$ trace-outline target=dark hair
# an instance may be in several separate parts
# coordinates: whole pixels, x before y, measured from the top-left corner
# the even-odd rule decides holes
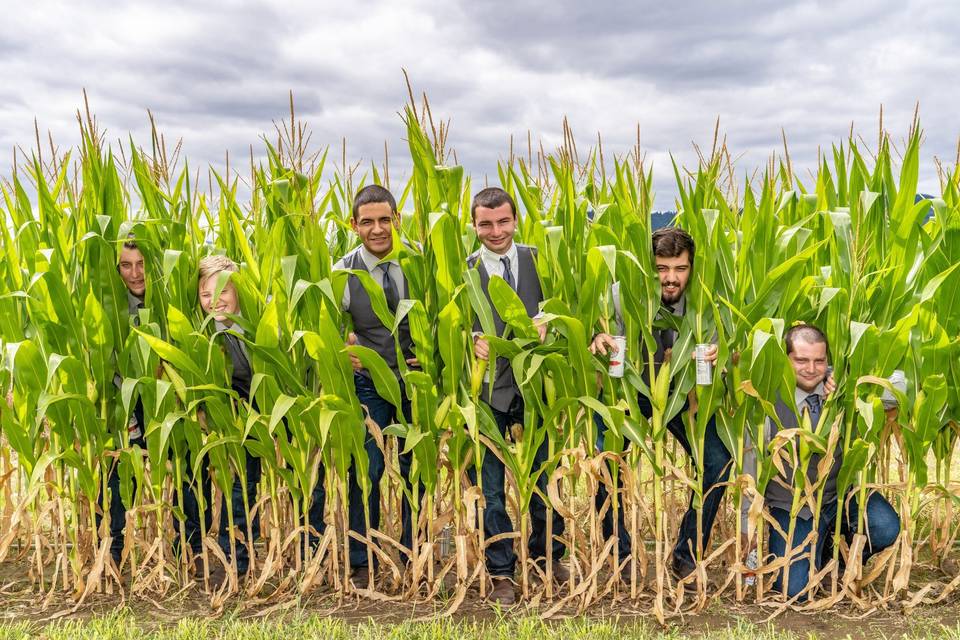
[[[126,240],[122,244],[122,248],[134,250],[139,250],[139,247],[136,241],[136,237],[133,233],[129,233]]]
[[[821,343],[825,344],[829,353],[829,342],[824,332],[815,326],[808,324],[797,324],[789,329],[785,335],[786,354],[790,355],[794,350],[795,341],[800,340],[808,344],[816,344]]]
[[[695,254],[695,244],[693,238],[684,230],[677,227],[664,227],[654,232],[652,236],[652,245],[654,256],[664,258],[673,258],[680,257],[684,252],[688,253],[690,265],[693,265]]]
[[[477,207],[481,207],[493,209],[501,206],[504,204],[509,204],[514,218],[517,218],[517,208],[514,200],[504,189],[497,187],[488,187],[478,192],[474,197],[471,207],[471,217],[475,220]]]
[[[372,184],[362,188],[355,196],[352,208],[352,216],[355,220],[358,216],[360,207],[367,204],[384,203],[389,205],[392,213],[397,213],[397,208],[396,201],[388,189],[376,184]]]

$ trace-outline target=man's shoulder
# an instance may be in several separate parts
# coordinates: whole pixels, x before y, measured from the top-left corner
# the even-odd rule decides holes
[[[345,255],[332,266],[334,270],[350,269],[356,267],[348,266],[355,264],[356,259],[359,254],[362,247],[358,246],[345,254]]]
[[[482,251],[478,249],[469,255],[467,256],[466,260],[468,265],[472,266],[478,262]]]

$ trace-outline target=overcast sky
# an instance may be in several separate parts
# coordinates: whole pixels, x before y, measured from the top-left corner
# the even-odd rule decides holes
[[[510,135],[525,141],[528,130],[550,150],[559,143],[564,114],[585,148],[602,132],[606,151],[620,154],[632,146],[639,123],[642,145],[654,167],[658,208],[673,208],[675,192],[668,153],[689,164],[695,161],[692,143],[709,146],[717,116],[743,176],[781,148],[781,127],[785,129],[795,167],[814,167],[818,149],[845,138],[852,122],[868,141],[875,141],[879,108],[884,105],[884,121],[899,140],[906,132],[918,100],[926,139],[921,189],[939,193],[933,162],[934,155],[953,165],[960,133],[960,10],[953,1],[877,0],[862,3],[521,1],[267,2],[48,2],[37,0],[6,9],[0,34],[0,174],[9,175],[13,145],[32,145],[35,119],[63,148],[77,144],[76,112],[86,87],[92,108],[112,140],[130,133],[139,144],[149,144],[146,110],[150,108],[168,139],[180,137],[193,166],[222,165],[225,150],[240,158],[287,113],[288,90],[293,90],[301,117],[312,127],[314,144],[338,146],[345,135],[351,160],[381,160],[384,141],[389,144],[394,177],[403,169],[403,126],[398,114],[407,96],[401,68],[407,68],[417,90],[428,92],[435,116],[452,119],[450,143],[476,182],[496,176],[496,162],[507,154]]]

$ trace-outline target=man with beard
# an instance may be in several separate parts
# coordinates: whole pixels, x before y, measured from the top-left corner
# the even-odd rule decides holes
[[[482,289],[489,299],[488,287],[491,277],[500,277],[516,292],[530,317],[537,316],[543,296],[536,267],[534,248],[516,244],[513,238],[517,222],[517,210],[512,197],[503,189],[491,187],[476,193],[471,209],[474,226],[482,245],[480,250],[467,258],[468,266],[478,270]],[[499,357],[491,367],[495,369],[492,390],[484,382],[482,397],[491,410],[501,432],[507,436],[511,425],[524,423],[524,402],[508,359]],[[504,463],[494,453],[486,452],[481,465],[482,488],[486,504],[484,511],[484,529],[487,538],[513,532],[513,525],[506,508]],[[570,574],[560,561],[566,547],[559,538],[564,531],[564,519],[554,510],[552,524],[553,540],[547,540],[546,506],[540,495],[534,493],[530,501],[531,528],[530,539],[526,542],[532,558],[542,563],[549,543],[552,549],[554,579],[562,584]],[[490,598],[494,603],[507,606],[516,602],[512,580],[517,559],[511,539],[504,539],[486,546],[486,564],[494,585]],[[479,321],[475,324],[475,356],[483,361],[489,359],[489,343],[481,337]],[[536,454],[534,470],[544,463],[548,454],[548,441],[544,441]],[[506,325],[491,302],[497,335],[503,336]],[[546,494],[546,474],[540,474],[536,484]],[[541,323],[537,328],[542,342],[547,328]],[[471,480],[476,482],[475,472],[471,466]]]
[[[697,558],[706,549],[710,534],[725,488],[722,484],[729,470],[730,454],[718,435],[715,420],[711,417],[707,426],[703,450],[704,464],[702,483],[703,493],[702,513],[698,514],[693,505],[694,495],[691,491],[690,504],[681,521],[677,541],[672,554],[671,568],[676,578],[685,578],[695,570]],[[686,231],[672,226],[655,231],[652,237],[653,253],[661,287],[661,316],[666,313],[682,317],[686,310],[685,294],[694,265],[695,249],[694,241]],[[653,356],[655,368],[658,372],[668,349],[672,349],[678,333],[671,329],[654,330],[658,349]],[[688,410],[685,402],[683,409],[666,426],[688,454],[692,456],[691,444],[688,439],[682,417]],[[617,352],[617,346],[613,337],[605,332],[596,335],[590,346],[590,352],[602,355]],[[618,553],[621,561],[631,554],[631,541],[620,509],[618,513]],[[641,411],[647,419],[653,415],[649,398],[639,394],[638,403]],[[619,285],[615,284],[613,290],[614,307],[618,322],[622,325],[620,306]],[[612,510],[607,510],[603,523],[604,535],[608,537],[613,533]],[[599,510],[609,495],[602,484],[596,495],[596,505]],[[704,356],[712,365],[716,362],[718,350],[716,345],[711,345]],[[702,515],[701,536],[697,539],[697,516]],[[605,427],[599,417],[595,416],[601,435]]]

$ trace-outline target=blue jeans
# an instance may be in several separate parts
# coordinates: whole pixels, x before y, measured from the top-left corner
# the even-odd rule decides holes
[[[484,511],[484,531],[487,538],[514,531],[513,524],[507,511],[505,499],[505,468],[503,462],[495,455],[489,452],[484,455],[481,467],[482,489],[486,504]],[[534,492],[530,501],[531,533],[527,543],[530,557],[536,560],[546,557],[547,539],[546,505],[538,494]],[[511,539],[504,539],[487,546],[485,551],[487,570],[493,576],[514,576],[517,557]],[[502,434],[507,435],[510,426],[524,421],[524,402],[518,394],[507,413],[490,407]],[[554,511],[552,521],[552,557],[554,561],[561,560],[565,551],[565,545],[559,538],[564,532],[564,519],[558,512]],[[534,470],[538,469],[548,457],[550,443],[546,439],[538,450],[534,460]],[[540,474],[536,484],[545,494],[548,479],[545,474]],[[472,465],[468,470],[468,475],[472,483],[476,484],[476,468]]]
[[[673,551],[673,564],[684,575],[695,567],[695,555],[699,555],[707,546],[712,528],[725,490],[724,482],[729,472],[731,456],[718,434],[715,419],[711,416],[706,429],[703,453],[704,461],[702,484],[703,493],[702,512],[693,508],[694,492],[690,497],[689,505],[680,523],[677,542]],[[686,402],[680,413],[667,424],[668,429],[678,441],[689,456],[693,454],[681,416],[689,409]],[[618,511],[618,553],[621,560],[631,554],[631,539],[625,525],[622,506]],[[608,508],[603,519],[603,533],[608,539],[613,533],[613,521],[612,508]],[[597,448],[603,450],[603,437],[606,427],[599,415],[593,414],[598,430]],[[652,407],[647,397],[640,395],[637,401],[642,414],[648,418],[652,415]],[[601,484],[595,497],[595,506],[599,511],[609,494],[606,487]],[[700,539],[696,539],[698,518],[702,518]],[[622,495],[618,495],[619,504],[623,505]],[[620,494],[621,488],[617,485],[616,490]]]
[[[355,372],[354,377],[356,391],[359,402],[366,407],[371,419],[382,429],[396,421],[396,408],[378,394],[372,379]],[[379,530],[381,502],[380,483],[385,467],[383,453],[369,434],[364,444],[368,459],[368,472],[371,483],[371,490],[368,497],[370,527]],[[349,487],[349,521],[351,530],[363,536],[367,533],[362,491],[356,479],[355,469],[351,468]],[[412,509],[405,492],[402,497],[401,514],[402,527],[401,544],[409,549],[412,545],[413,534]],[[352,538],[349,542],[350,565],[354,568],[368,567],[366,544]],[[408,483],[413,460],[413,452],[403,453],[404,441],[399,439],[400,452],[398,456],[400,476]],[[412,419],[411,404],[401,380],[402,411],[407,421]],[[424,491],[420,485],[419,497],[422,502]],[[401,561],[406,561],[406,555],[401,553]]]
[[[871,492],[868,497],[864,520],[867,530],[867,542],[863,551],[862,562],[866,563],[868,559],[894,543],[900,533],[900,520],[896,511],[880,493]],[[833,535],[839,501],[834,500],[822,506],[814,549],[815,571],[820,570],[832,554]],[[790,565],[786,597],[793,598],[807,587],[809,578],[811,545],[809,542]],[[841,518],[841,534],[849,542],[857,531],[859,508],[857,497],[853,496]],[[770,525],[769,530],[769,551],[778,558],[787,555],[786,539]],[[801,544],[813,529],[813,519],[796,518],[792,547]],[[784,532],[789,531],[790,517],[789,511],[774,507],[769,510]],[[775,578],[773,589],[783,591],[783,569]]]
[[[109,502],[107,506],[110,518],[110,526],[111,544],[110,553],[116,563],[120,562],[124,545],[125,531],[126,506],[122,503],[120,488],[120,479],[118,467],[119,461],[112,465],[108,473],[107,486],[109,493]],[[133,413],[142,432],[145,431],[144,414],[142,402],[138,397]],[[130,440],[130,446],[136,445],[146,452],[146,444],[142,436]],[[99,511],[96,515],[96,524],[99,531],[103,515]],[[132,478],[133,484],[132,491],[135,496],[137,489],[136,478]],[[100,496],[99,504],[103,505],[103,496]]]

